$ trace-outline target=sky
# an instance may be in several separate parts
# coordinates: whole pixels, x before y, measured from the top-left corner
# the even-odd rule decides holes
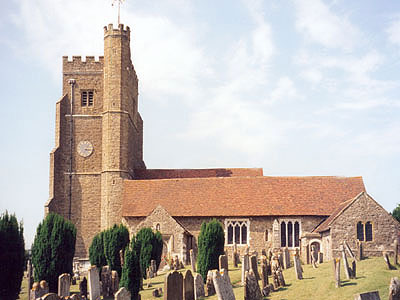
[[[367,192],[387,210],[392,211],[400,201],[400,1],[347,0],[201,0],[126,0],[121,7],[121,22],[131,27],[132,60],[139,78],[139,110],[144,121],[144,159],[148,168],[194,168],[261,167],[268,176],[305,176],[312,175],[363,176]],[[110,0],[4,0],[0,12],[0,80],[2,113],[0,120],[0,213],[7,211],[16,215],[24,224],[26,246],[30,248],[37,226],[44,216],[44,205],[48,198],[49,154],[55,143],[55,104],[62,95],[62,55],[103,55],[103,26],[117,22],[117,10]]]

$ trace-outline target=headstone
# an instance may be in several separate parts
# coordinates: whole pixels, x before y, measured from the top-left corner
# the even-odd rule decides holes
[[[96,266],[91,266],[88,271],[88,278],[89,296],[90,300],[99,300],[101,296],[101,292],[100,285],[98,270]]]
[[[281,268],[283,268],[283,254],[281,250],[278,252],[278,260]]]
[[[318,256],[318,252],[315,246],[316,245],[311,245],[311,261],[313,268],[317,268]]]
[[[194,283],[195,299],[199,299],[200,297],[204,297],[205,295],[204,284],[203,279],[201,275],[202,274],[196,274],[194,278]]]
[[[228,275],[228,259],[226,255],[220,255],[219,258],[219,270],[225,269],[225,271]]]
[[[357,240],[358,253],[357,254],[357,259],[360,261],[364,259],[363,254],[363,243],[361,241]]]
[[[383,252],[383,256],[389,270],[391,270],[395,269],[391,264],[389,258],[389,254],[387,252]]]
[[[220,273],[218,270],[213,270],[212,273],[213,282],[215,287],[216,295],[217,293],[218,300],[235,300],[235,296],[233,290],[232,285],[230,281],[228,273],[224,272],[226,270],[222,269]]]
[[[338,258],[333,260],[334,268],[335,280],[335,284],[336,288],[339,288],[341,286],[340,275],[340,259]]]
[[[352,261],[351,276],[352,278],[356,278],[356,261],[354,260]]]
[[[150,263],[151,269],[152,267],[152,271],[154,275],[155,277],[157,273],[157,267],[156,260],[151,260]]]
[[[196,273],[196,261],[194,256],[194,252],[192,248],[190,251],[190,259],[192,271],[194,273]]]
[[[119,288],[119,277],[118,272],[113,270],[111,274],[111,291],[113,295],[115,295]]]
[[[288,248],[286,248],[288,247],[284,248],[283,253],[283,267],[284,269],[288,269],[290,266],[290,257]]]
[[[267,257],[267,254],[265,249],[262,249],[261,252],[262,255],[266,257]]]
[[[60,300],[60,298],[57,294],[53,293],[46,293],[45,295],[40,298],[40,300]]]
[[[58,295],[61,297],[66,297],[70,296],[70,274],[66,273],[62,273],[58,278]]]
[[[319,264],[323,263],[323,253],[322,252],[318,252],[318,262]]]
[[[245,248],[245,255],[249,255],[250,251],[250,247],[247,245]]]
[[[252,269],[257,280],[261,280],[259,279],[261,278],[258,271],[257,258],[255,255],[252,255],[250,258],[250,269]]]
[[[351,277],[351,270],[350,270],[348,262],[347,257],[344,246],[342,244],[341,246],[341,250],[343,263],[344,269],[346,275],[346,279],[350,279]]]
[[[392,278],[391,279],[389,290],[389,300],[400,300],[400,280],[396,277]]]
[[[178,256],[176,255],[173,261],[173,270],[179,270],[181,266],[180,263]]]
[[[111,296],[112,296],[111,287],[111,268],[108,266],[103,266],[101,270],[101,276],[102,290],[102,294],[103,298],[105,298]]]
[[[359,294],[354,295],[354,300],[381,300],[378,291],[372,291],[374,292],[370,292]]]
[[[123,287],[118,290],[118,291],[115,295],[114,299],[117,300],[131,300],[131,293],[124,287]]]
[[[281,286],[285,286],[286,284],[284,279],[282,269],[278,258],[275,254],[271,263],[271,270],[273,281],[274,288],[277,289]]]
[[[396,238],[394,242],[394,264],[397,265],[398,263],[398,239]]]
[[[41,297],[42,296],[39,282],[34,282],[32,286],[32,288],[29,294],[30,297],[29,300],[34,300]]]
[[[45,280],[41,280],[43,281],[40,281],[40,286],[41,294],[42,296],[49,293],[49,288],[48,284]]]
[[[260,273],[261,281],[261,288],[263,291],[265,287],[268,286],[269,282],[268,281],[267,261],[266,257],[264,256],[262,256],[261,263],[261,275]]]
[[[294,259],[294,266],[296,277],[298,280],[302,280],[303,279],[302,272],[303,274],[303,270],[302,268],[300,259],[298,251],[298,249],[296,249],[296,251],[293,257]]]
[[[189,270],[188,269],[185,273],[183,281],[183,294],[184,300],[193,300],[195,299],[194,292],[194,279],[191,271]]]
[[[245,276],[244,295],[244,300],[261,300],[263,299],[259,285],[254,273],[253,270],[249,270],[251,271],[246,272]]]
[[[80,296],[85,298],[86,300],[87,296],[87,281],[86,277],[83,277],[82,281],[79,284]]]
[[[242,274],[241,272],[242,278],[242,284],[244,284],[245,278],[245,272],[249,270],[249,266],[250,262],[249,259],[249,255],[245,254],[242,258]]]
[[[348,252],[349,256],[353,259],[355,259],[355,256],[348,243],[346,242],[348,241],[344,241],[344,244],[343,242],[346,251]]]
[[[183,278],[182,274],[176,271],[173,271],[168,273],[165,277],[164,286],[164,300],[183,300]]]
[[[215,287],[214,287],[212,271],[210,270],[209,270],[207,275],[206,282],[206,287],[207,297],[214,295],[215,295]]]

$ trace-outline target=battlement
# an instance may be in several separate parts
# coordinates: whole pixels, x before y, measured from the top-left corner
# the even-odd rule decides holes
[[[80,56],[72,56],[72,60],[70,60],[68,56],[63,56],[63,72],[80,72],[78,71],[94,72],[103,71],[104,61],[104,56],[99,56],[97,60],[94,56],[88,56],[84,57]]]
[[[104,26],[104,35],[105,37],[109,35],[124,35],[128,37],[130,36],[130,30],[129,26],[124,26],[123,24],[119,24],[118,27],[119,28],[115,28],[114,29],[113,24],[108,24],[108,26]]]

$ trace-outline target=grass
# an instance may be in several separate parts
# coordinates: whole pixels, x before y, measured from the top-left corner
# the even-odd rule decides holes
[[[366,259],[357,263],[357,279],[346,280],[342,263],[341,266],[341,272],[342,286],[336,289],[334,280],[332,262],[327,262],[320,265],[317,269],[313,269],[311,265],[304,265],[303,281],[295,279],[295,272],[293,267],[283,271],[287,286],[282,288],[275,292],[265,299],[272,300],[310,300],[314,299],[337,300],[354,299],[354,294],[365,292],[378,290],[381,299],[388,299],[389,285],[391,277],[400,277],[400,266],[395,270],[388,270],[382,257]],[[229,273],[235,294],[237,300],[240,300],[244,298],[243,288],[240,283],[241,281],[241,268],[234,268],[230,265]],[[148,279],[144,281],[144,290],[140,292],[142,300],[157,299],[152,297],[152,291],[156,288],[162,287],[164,289],[164,275],[160,275],[150,280],[153,287],[147,288]],[[26,278],[24,278],[20,295],[20,300],[27,300],[26,285]],[[77,284],[71,287],[71,292],[78,292],[79,288]],[[217,296],[206,297],[200,299],[217,300]],[[180,272],[183,272],[190,267],[188,267]]]

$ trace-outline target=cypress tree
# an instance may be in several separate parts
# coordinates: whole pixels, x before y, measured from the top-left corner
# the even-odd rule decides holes
[[[162,249],[163,246],[161,233],[159,232],[154,233],[151,228],[143,228],[138,231],[136,238],[140,246],[140,264],[142,272],[143,278],[146,278],[146,270],[151,264],[151,260],[156,260],[157,269],[161,261]]]
[[[25,255],[23,231],[23,227],[22,223],[18,224],[16,217],[5,212],[0,218],[0,270],[1,268],[0,277],[0,299],[8,299],[13,300],[18,299],[25,265]]]
[[[203,222],[199,236],[198,241],[199,246],[198,265],[198,271],[206,281],[206,278],[208,271],[214,269],[218,269],[219,265],[219,256],[224,254],[224,231],[222,225],[215,218],[208,223]]]
[[[72,264],[75,250],[76,232],[76,228],[71,222],[66,220],[61,216],[51,212],[37,227],[37,231],[32,248],[32,262],[35,268],[34,277],[35,281],[47,280],[50,292],[57,292],[58,276],[64,273],[68,273],[72,275]]]
[[[130,244],[125,250],[124,260],[124,264],[122,268],[122,274],[120,282],[120,288],[123,287],[130,291],[132,300],[137,300],[138,298],[140,287],[141,278],[142,274],[141,275],[140,258],[140,244],[134,235],[131,240]]]
[[[104,242],[103,240],[104,232],[102,231],[94,237],[91,244],[89,248],[89,258],[91,265],[95,265],[98,267],[100,275],[100,272],[101,268],[107,264],[104,252]]]
[[[114,224],[114,226],[103,233],[103,242],[105,258],[108,266],[113,270],[116,270],[120,278],[122,271],[119,251],[124,249],[129,243],[129,233],[127,228],[123,224],[118,225]]]

